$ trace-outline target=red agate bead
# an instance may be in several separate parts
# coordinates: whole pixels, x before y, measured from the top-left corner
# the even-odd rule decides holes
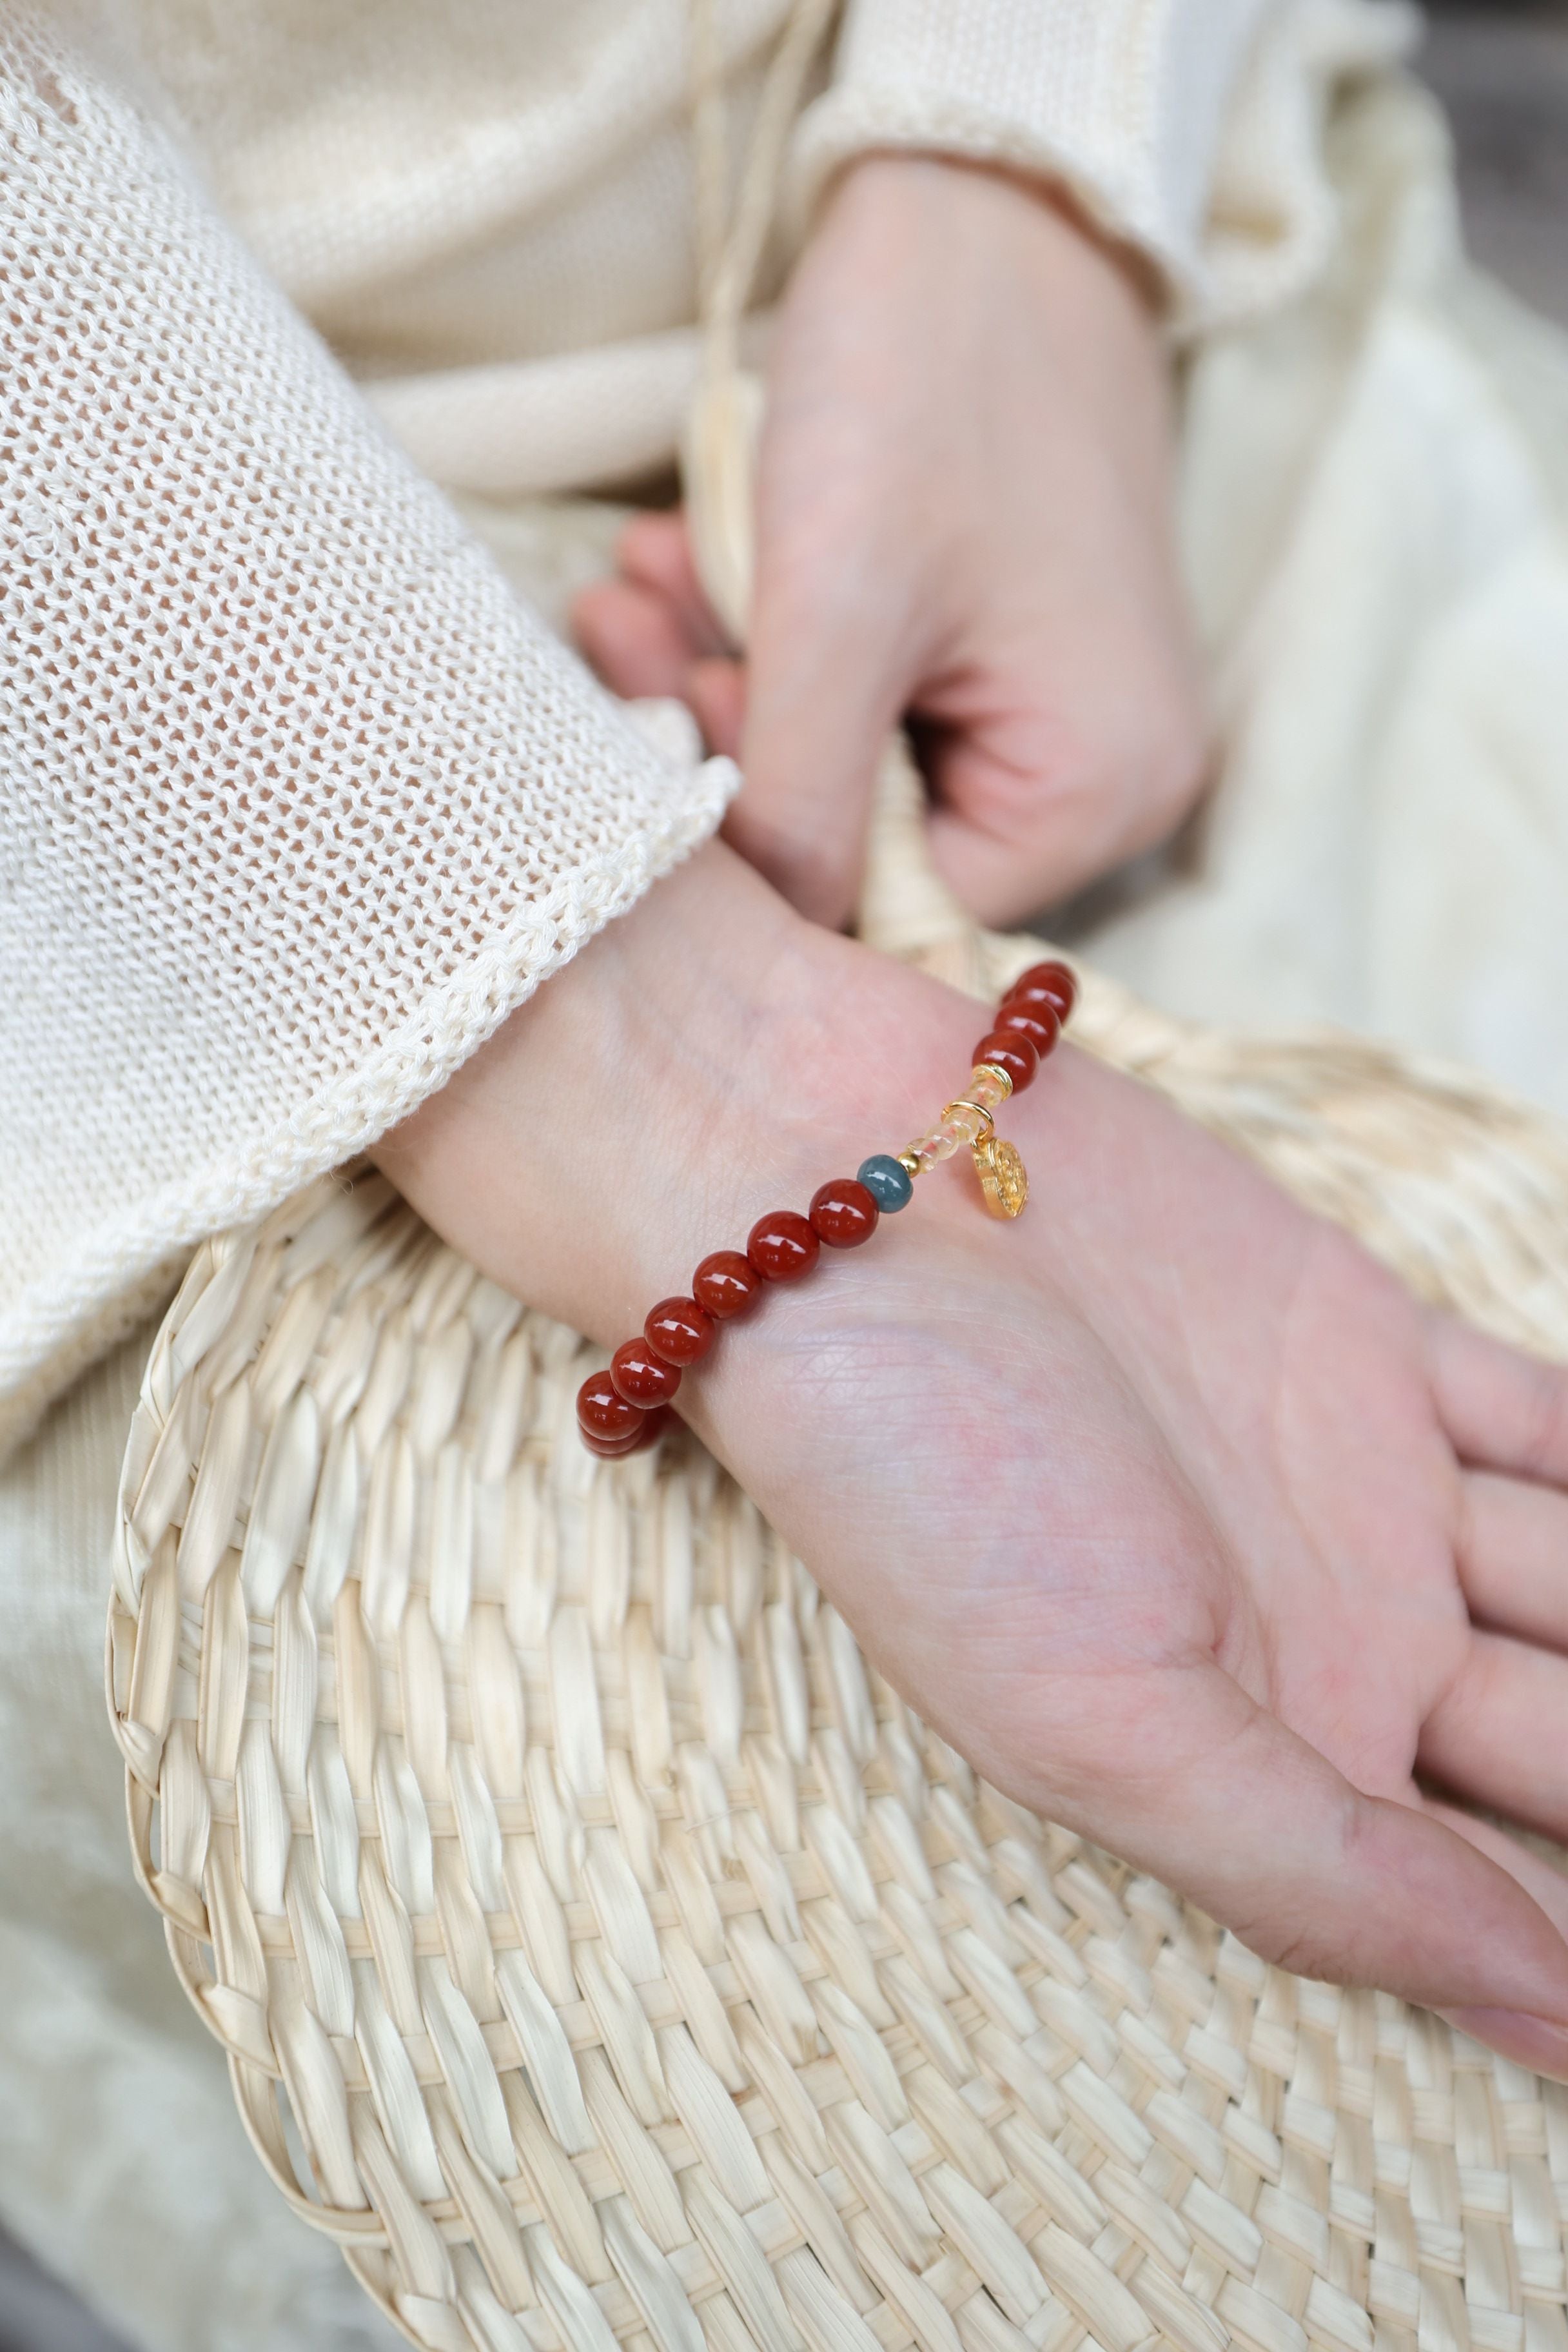
[[[626,1340],[614,1353],[609,1369],[611,1381],[622,1397],[643,1411],[668,1402],[678,1391],[681,1376],[679,1369],[658,1355],[644,1336]]]
[[[721,1321],[743,1313],[752,1305],[761,1289],[761,1278],[745,1255],[734,1251],[723,1250],[712,1253],[701,1261],[693,1275],[692,1288],[697,1301],[709,1316]]]
[[[644,1416],[643,1410],[621,1393],[606,1370],[591,1375],[580,1387],[576,1403],[577,1420],[584,1435],[604,1443],[626,1439],[640,1431]]]
[[[1070,969],[1061,962],[1052,960],[1030,967],[1007,989],[1004,1002],[1008,1004],[1022,1003],[1049,1003],[1063,1025],[1067,1023],[1076,1003],[1078,990],[1077,981]]]
[[[708,1352],[716,1332],[711,1316],[692,1297],[671,1297],[655,1306],[645,1319],[644,1337],[654,1352],[668,1365],[685,1366],[696,1361]]]
[[[1060,1035],[1060,1020],[1053,1005],[1043,999],[1036,1003],[1022,1003],[1010,999],[1002,1005],[995,1017],[994,1030],[1013,1032],[1026,1036],[1035,1046],[1038,1057],[1043,1059],[1052,1051]]]
[[[639,1425],[625,1438],[612,1440],[598,1438],[580,1426],[580,1437],[587,1450],[599,1458],[618,1459],[643,1450],[656,1441],[670,1418],[668,1407],[659,1406],[639,1415]]]
[[[1005,1070],[1011,1080],[1014,1093],[1020,1092],[1031,1083],[1037,1070],[1039,1057],[1032,1042],[1016,1030],[994,1029],[979,1041],[972,1055],[973,1064],[989,1063]]]
[[[879,1223],[879,1213],[877,1202],[867,1186],[855,1178],[826,1182],[817,1190],[809,1205],[808,1222],[821,1241],[833,1248],[853,1248],[868,1240]]]
[[[813,1269],[819,1254],[819,1239],[806,1217],[795,1211],[782,1210],[770,1213],[756,1222],[748,1236],[746,1255],[756,1272],[768,1281],[787,1281],[799,1278]]]

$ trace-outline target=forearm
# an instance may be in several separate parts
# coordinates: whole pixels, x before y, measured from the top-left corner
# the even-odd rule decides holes
[[[750,1224],[767,1208],[804,1202],[825,1178],[850,1172],[871,1150],[900,1148],[963,1080],[979,1015],[963,999],[802,919],[726,847],[708,845],[597,937],[412,1118],[381,1140],[375,1157],[434,1226],[521,1297],[609,1343],[637,1328],[655,1297],[685,1288],[697,1258],[715,1246],[742,1246]]]

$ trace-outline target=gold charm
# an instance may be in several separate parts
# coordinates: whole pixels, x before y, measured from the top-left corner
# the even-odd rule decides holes
[[[994,1216],[1009,1219],[1018,1217],[1026,1203],[1028,1186],[1026,1171],[1019,1151],[1011,1142],[988,1132],[973,1145],[973,1157],[987,1210]]]

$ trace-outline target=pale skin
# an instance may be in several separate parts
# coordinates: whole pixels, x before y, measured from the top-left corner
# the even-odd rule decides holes
[[[1568,1378],[1421,1308],[1363,1253],[1144,1090],[1064,1047],[1003,1118],[1033,1171],[1032,1202],[1016,1226],[989,1221],[961,1164],[922,1178],[912,1207],[798,1288],[774,1291],[682,1386],[679,1408],[813,1569],[891,1681],[996,1784],[1181,1887],[1265,1955],[1311,1974],[1383,1986],[1442,2011],[1515,2058],[1568,2079],[1568,1883],[1511,1840],[1431,1796],[1431,1786],[1568,1836]],[[603,932],[380,1150],[384,1165],[435,1226],[520,1295],[613,1345],[713,1246],[739,1244],[754,1218],[917,1132],[954,1089],[983,1023],[972,1003],[808,920],[727,847],[710,845]],[[1079,520],[1117,552],[1083,630],[1123,629],[1118,659],[1150,658],[1155,728],[1107,741],[1095,665],[1042,652],[1069,613],[1064,581],[1016,584],[1024,651],[1008,655],[1005,611],[885,626],[873,583],[914,566],[913,611],[957,564],[962,501],[945,515],[942,560],[864,545],[865,513],[838,554],[882,682],[860,699],[826,631],[796,656],[794,711],[811,751],[794,803],[785,689],[743,845],[816,916],[843,911],[861,844],[816,794],[839,709],[865,747],[910,699],[946,711],[956,730],[933,837],[953,877],[1000,914],[1006,871],[1082,873],[1173,821],[1200,769],[1169,743],[1202,733],[1167,541],[1153,520]],[[689,659],[682,688],[752,748],[758,672],[789,677],[788,626],[765,655],[770,546],[809,570],[811,527],[770,526],[765,481],[757,647],[751,679],[712,650]],[[1076,471],[1111,501],[1127,454],[1101,359],[1105,398],[1067,405],[1004,457],[1007,472],[1044,447],[1037,517],[1066,493],[1074,436],[1103,436]],[[1091,331],[1077,265],[1019,281],[1045,320],[1015,328],[1026,351]],[[673,570],[662,587],[635,575],[637,659],[710,623]],[[1107,347],[1125,362],[1138,297],[1119,264],[1051,213],[1101,275]],[[953,172],[969,237],[973,188],[1045,210],[1012,184]],[[805,477],[773,426],[767,463],[778,483]],[[1060,791],[1046,751],[1068,741],[1082,755]],[[1131,503],[1165,496],[1163,472],[1133,470]],[[920,166],[910,200],[929,222],[932,167]],[[980,545],[967,576],[973,593],[995,571]],[[808,446],[830,398],[800,408]],[[1008,502],[991,502],[990,529],[1012,531]],[[919,648],[948,648],[928,677]]]
[[[757,567],[749,661],[736,661],[698,589],[679,516],[641,516],[623,536],[619,577],[582,595],[574,616],[583,647],[618,692],[688,699],[714,748],[740,755],[747,781],[726,836],[806,914],[837,925],[853,911],[878,751],[901,713],[914,719],[932,793],[931,852],[962,897],[987,921],[1014,922],[1168,834],[1193,802],[1205,772],[1203,691],[1180,591],[1171,524],[1172,400],[1165,341],[1134,270],[1037,193],[998,175],[921,158],[872,157],[841,181],[790,285],[770,352],[757,511]]]

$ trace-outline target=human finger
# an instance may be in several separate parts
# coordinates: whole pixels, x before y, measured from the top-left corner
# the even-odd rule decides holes
[[[1078,659],[1056,639],[1010,647],[1003,659],[970,665],[960,679],[943,681],[937,701],[925,700],[917,733],[934,802],[931,830],[933,858],[958,896],[988,921],[1004,924],[1038,910],[1169,835],[1194,801],[1206,773],[1208,734],[1196,676],[1165,646],[1131,640],[1109,614],[1098,633],[1117,646],[1115,676],[1103,675],[1100,648]]]
[[[1213,1663],[1207,1660],[1165,1673],[1147,1714],[1144,1749],[1137,1778],[1111,1775],[1095,1798],[1089,1832],[1131,1860],[1177,1885],[1264,1957],[1308,1976],[1378,1986],[1431,2008],[1481,2010],[1529,2018],[1559,2040],[1556,2071],[1568,2077],[1568,1944],[1515,1876],[1424,1808],[1365,1795]]]
[[[726,837],[803,912],[826,925],[841,925],[852,913],[858,895],[872,790],[880,755],[913,684],[907,601],[916,594],[879,550],[874,520],[837,515],[831,535],[790,503],[769,472],[765,447],[759,497],[758,551],[748,644],[746,714],[741,761],[745,784],[726,822]]]
[[[1434,1315],[1430,1325],[1429,1366],[1438,1412],[1457,1453],[1466,1464],[1541,1481],[1568,1486],[1568,1370],[1507,1346],[1452,1318]]]
[[[622,530],[616,548],[617,569],[624,579],[649,588],[668,601],[696,657],[731,653],[733,649],[708,599],[699,576],[682,510],[634,515]]]
[[[1547,1859],[1499,1825],[1431,1794],[1423,1797],[1423,1809],[1498,1863],[1522,1885],[1563,1937],[1568,1937],[1568,1877]]]
[[[617,578],[593,583],[574,598],[569,619],[575,642],[595,672],[616,693],[627,698],[655,696],[685,698],[697,654],[670,601],[661,593],[643,584]]]
[[[697,720],[709,751],[740,759],[747,697],[746,671],[742,662],[726,657],[710,657],[692,665],[683,696]]]
[[[1568,1746],[1561,1732],[1568,1715],[1568,1658],[1502,1634],[1477,1632],[1468,1644],[1463,1664],[1429,1715],[1420,1733],[1416,1762],[1451,1791],[1553,1835],[1568,1834]]]
[[[1568,1651],[1568,1496],[1557,1488],[1478,1470],[1465,1475],[1463,1489],[1463,1515],[1456,1550],[1460,1580],[1471,1615],[1489,1627]]]
[[[685,702],[696,718],[710,751],[738,755],[745,705],[744,667],[731,656],[698,654],[674,605],[663,593],[639,583],[618,579],[592,584],[573,602],[572,625],[578,646],[601,678],[623,698],[670,697]]]
[[[896,717],[900,694],[880,680],[874,659],[852,624],[839,626],[828,614],[777,621],[761,617],[752,637],[741,762],[745,783],[726,821],[725,837],[803,913],[828,926],[841,926],[854,911],[862,877],[872,788],[879,754]]]
[[[858,898],[876,764],[902,702],[902,688],[883,625],[842,573],[835,581],[781,579],[763,562],[756,578],[741,760],[745,782],[723,828],[727,840],[814,922],[846,923]]]
[[[1568,1934],[1568,1878],[1545,1859],[1493,1824],[1428,1798],[1426,1809],[1514,1875],[1562,1933]],[[1560,2076],[1564,2074],[1559,2032],[1553,2025],[1485,2005],[1469,2006],[1444,2006],[1438,2011],[1449,2023],[1531,2070]]]

